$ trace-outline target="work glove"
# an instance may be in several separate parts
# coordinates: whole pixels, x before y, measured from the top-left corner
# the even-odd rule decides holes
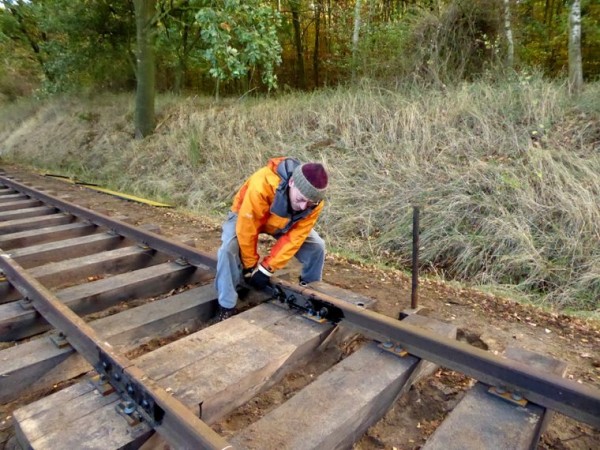
[[[260,264],[254,269],[249,278],[246,279],[248,283],[252,286],[257,289],[262,290],[269,284],[272,274],[270,271]]]
[[[244,281],[247,282],[249,282],[253,272],[256,270],[257,266],[253,266],[253,267],[243,269],[242,273]]]

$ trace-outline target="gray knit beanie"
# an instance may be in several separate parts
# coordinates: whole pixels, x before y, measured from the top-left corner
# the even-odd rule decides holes
[[[321,201],[324,197],[328,182],[328,175],[323,165],[319,163],[305,163],[296,167],[292,175],[292,179],[296,188],[300,191],[302,195],[312,202],[317,203]]]

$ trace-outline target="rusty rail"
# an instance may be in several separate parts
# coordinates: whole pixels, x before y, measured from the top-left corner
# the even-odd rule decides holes
[[[402,322],[345,302],[331,296],[274,277],[271,283],[281,301],[288,302],[292,296],[296,302],[310,301],[317,309],[328,308],[330,316],[401,344],[409,353],[442,366],[462,373],[492,386],[505,387],[522,393],[528,400],[600,429],[600,390],[544,372],[518,362],[506,359],[464,343],[442,337]]]
[[[113,231],[118,234],[143,244],[149,247],[175,257],[184,259],[190,264],[203,269],[215,271],[216,267],[216,260],[212,255],[174,241],[149,231],[143,230],[124,222],[99,213],[33,189],[4,176],[0,176],[0,183],[61,210],[79,218]]]
[[[337,312],[336,318],[363,329],[369,333],[379,335],[402,344],[411,354],[465,374],[490,385],[507,387],[520,392],[532,402],[554,410],[600,429],[600,391],[532,368],[494,355],[466,344],[434,335],[396,320],[347,303],[326,294],[273,277],[271,283],[277,295],[288,299],[292,296],[298,301],[320,302]],[[176,257],[183,258],[192,265],[211,270],[216,269],[216,258],[198,250],[147,231],[138,229],[128,224],[34,190],[5,177],[0,177],[1,183],[69,213],[143,243],[150,247]],[[33,279],[20,271],[15,262],[4,256],[1,261],[6,275],[26,297],[38,297],[33,306],[44,308],[55,318],[47,320],[59,329],[73,334],[71,322],[61,317],[59,305],[54,302],[55,298]],[[104,351],[104,347],[97,347],[94,351],[89,343],[81,349],[91,355],[102,372],[103,360],[109,364],[123,362],[122,371],[130,370],[135,373],[134,367],[128,362],[118,358],[113,361],[109,353]],[[161,406],[164,394],[150,385],[147,394],[156,393],[155,402]],[[176,417],[175,413],[168,417]]]
[[[62,332],[67,340],[99,373],[104,375],[123,397],[137,405],[138,412],[159,432],[170,442],[178,448],[219,449],[232,448],[226,441],[201,420],[188,408],[157,385],[127,358],[113,350],[110,345],[102,341],[93,329],[29,274],[7,254],[0,251],[0,267],[11,282],[22,294],[31,300],[34,307],[49,323]]]

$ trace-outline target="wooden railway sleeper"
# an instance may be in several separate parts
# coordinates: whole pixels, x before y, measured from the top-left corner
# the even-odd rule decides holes
[[[36,310],[51,324],[57,329],[62,331],[73,347],[120,393],[125,401],[134,403],[139,414],[154,428],[161,433],[176,446],[193,445],[193,448],[221,449],[232,448],[227,442],[197,417],[185,406],[162,389],[131,361],[114,350],[108,343],[104,342],[90,326],[66,306],[54,295],[30,275],[7,254],[0,254],[0,266],[17,289],[25,296],[31,299]]]
[[[156,250],[170,255],[176,259],[180,258],[186,261],[185,265],[190,264],[203,270],[212,271],[216,270],[216,261],[215,257],[199,250],[169,239],[152,232],[131,225],[127,223],[90,210],[51,195],[30,188],[23,184],[5,177],[0,176],[0,182],[9,187],[39,200],[76,217],[81,220],[87,220],[98,226],[104,227],[119,235],[137,242],[142,242]]]
[[[273,277],[271,283],[275,298],[293,308],[297,308],[335,323],[344,321],[366,331],[403,344],[409,353],[465,374],[493,386],[507,386],[517,390],[533,402],[600,428],[600,391],[531,368],[523,364],[509,362],[490,353],[452,340],[446,340],[418,330],[393,319],[365,310],[358,305],[346,304],[334,297]],[[215,269],[216,259],[194,249],[176,244],[156,235],[142,231],[118,221],[118,232],[137,241],[145,241],[152,247],[191,262],[194,266]],[[10,180],[5,181],[10,187],[36,197],[70,213],[92,221],[98,225],[112,228],[116,222],[106,217],[77,206],[35,191]]]
[[[600,429],[600,390],[542,371],[525,364],[499,357],[491,353],[454,340],[450,340],[365,309],[323,293],[272,276],[271,286],[273,297],[293,308],[308,311],[310,305],[319,307],[324,306],[328,309],[327,319],[334,323],[341,322],[356,326],[368,335],[374,335],[395,342],[400,342],[408,353],[456,371],[461,372],[490,386],[500,387],[505,386],[533,403],[554,410]]]
[[[287,305],[291,308],[299,310],[304,312],[303,316],[311,320],[318,322],[330,321],[337,324],[344,319],[344,312],[338,307],[329,302],[316,298],[316,294],[313,292],[307,295],[303,293],[299,293],[281,285],[275,285],[272,289],[274,298]],[[488,393],[513,404],[522,407],[526,406],[529,401],[518,388],[511,388],[504,384],[489,386]],[[403,344],[397,341],[388,340],[377,343],[377,347],[398,357],[405,357],[410,354]],[[302,288],[310,288],[305,283]]]

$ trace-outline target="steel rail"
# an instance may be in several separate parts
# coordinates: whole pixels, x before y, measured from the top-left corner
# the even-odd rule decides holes
[[[107,374],[111,377],[110,383],[117,388],[125,385],[114,382],[127,380],[127,388],[131,392],[119,392],[139,405],[146,405],[146,411],[140,410],[144,417],[150,417],[149,424],[173,445],[177,448],[208,449],[229,449],[234,448],[204,422],[193,414],[191,410],[169,394],[146,375],[128,359],[115,351],[108,343],[103,341],[92,328],[29,274],[7,254],[0,250],[0,267],[13,286],[31,301],[36,310],[51,324],[63,333],[70,344],[79,353],[101,373]]]
[[[462,373],[492,386],[501,386],[520,392],[530,401],[563,414],[600,429],[600,390],[561,377],[553,374],[544,372],[522,363],[497,356],[468,344],[445,338],[417,327],[359,307],[331,296],[289,282],[272,276],[271,285],[297,297],[299,295],[310,301],[319,301],[339,309],[343,321],[401,344],[410,354]]]
[[[216,258],[207,253],[149,231],[143,230],[124,222],[99,213],[36,190],[4,176],[0,176],[0,183],[10,187],[29,196],[96,225],[102,226],[118,234],[146,245],[156,250],[178,258],[182,258],[190,264],[203,269],[212,271],[216,270]]]
[[[271,278],[271,287],[278,287],[309,299],[316,299],[332,305],[342,311],[344,320],[367,331],[377,333],[391,340],[401,343],[411,354],[464,374],[490,385],[505,386],[523,393],[530,401],[559,412],[600,429],[600,391],[596,389],[553,375],[544,373],[523,364],[503,358],[475,347],[429,333],[421,329],[396,320],[355,306],[323,293],[285,281],[276,277]],[[143,230],[138,230],[127,224],[37,191],[12,180],[0,176],[0,181],[16,190],[65,210],[70,213],[145,243],[151,247],[169,254],[182,257],[192,264],[216,269],[216,258],[195,249]]]

